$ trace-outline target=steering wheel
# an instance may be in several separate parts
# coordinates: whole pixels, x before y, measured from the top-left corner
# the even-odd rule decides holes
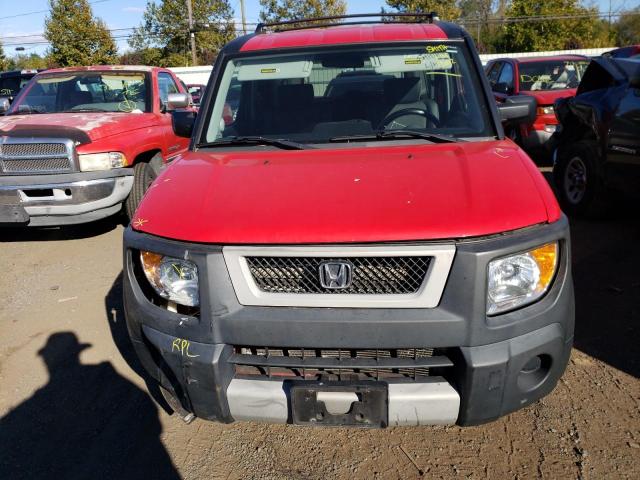
[[[414,115],[421,116],[428,120],[432,122],[435,127],[439,127],[440,121],[436,116],[429,112],[423,109],[417,108],[404,108],[406,109],[399,110],[388,115],[384,118],[378,127],[378,129],[385,129],[385,125],[386,126],[398,118],[405,116]]]

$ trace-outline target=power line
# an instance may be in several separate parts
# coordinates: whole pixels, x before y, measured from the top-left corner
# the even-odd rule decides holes
[[[592,18],[600,18],[605,19],[609,17],[609,12],[589,12],[581,14],[551,15],[525,16],[523,17],[496,17],[492,18],[476,17],[459,18],[456,22],[465,25],[475,25],[480,22],[485,23],[504,24],[526,22],[561,21],[564,20],[578,20]],[[42,36],[44,33],[38,34],[5,36],[0,38],[4,46],[16,46],[47,45],[50,43],[45,39],[20,42],[19,38],[26,38]],[[129,27],[125,28],[121,28],[107,29],[110,33],[131,31],[132,33],[111,35],[115,41],[122,41],[130,39],[134,35],[133,31],[140,27]],[[618,18],[625,15],[632,16],[640,15],[640,11],[631,10],[624,11],[612,12],[610,16]],[[207,26],[227,27],[229,22],[207,22]],[[165,35],[158,33],[145,33],[145,37],[150,38],[159,38]],[[243,27],[236,22],[233,22],[235,27],[236,33],[239,34],[243,32]],[[246,26],[256,26],[259,22],[247,22]],[[97,0],[91,3],[100,3],[112,0]],[[10,39],[10,43],[4,43],[5,39]]]
[[[1,20],[20,17],[27,16],[44,13],[48,13],[51,11],[48,9],[46,10],[34,11],[0,17],[0,21]],[[113,0],[93,0],[95,1],[89,2],[90,5],[107,2]]]

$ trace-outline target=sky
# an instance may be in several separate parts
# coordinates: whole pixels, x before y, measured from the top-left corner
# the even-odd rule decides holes
[[[33,52],[42,54],[47,50],[47,45],[43,43],[44,20],[48,12],[48,0],[21,0],[17,2],[10,0],[0,0],[0,41],[4,46],[5,53],[9,56],[16,54],[15,47],[24,47],[24,54]],[[131,30],[123,30],[139,25],[147,0],[90,0],[94,14],[104,20],[115,36],[122,36],[128,34]],[[348,13],[356,13],[379,12],[381,7],[385,5],[385,0],[348,0]],[[610,1],[614,10],[634,8],[640,4],[640,0],[594,0],[593,3],[599,7],[601,11],[608,11]],[[245,0],[247,23],[257,23],[260,9],[259,0]],[[239,22],[240,14],[239,0],[229,0]],[[126,39],[118,39],[118,46],[121,52],[127,49]]]

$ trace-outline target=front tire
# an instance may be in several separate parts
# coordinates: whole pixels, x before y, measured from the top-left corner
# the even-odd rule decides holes
[[[585,143],[577,143],[561,153],[553,172],[557,191],[557,195],[563,210],[569,215],[578,216],[601,216],[606,209],[606,195],[599,165],[599,155],[595,146]]]
[[[125,202],[125,212],[129,222],[133,217],[136,210],[146,192],[158,175],[159,171],[158,165],[162,165],[162,156],[157,154],[148,162],[140,162],[134,165],[133,169],[134,173],[134,182],[130,193]]]

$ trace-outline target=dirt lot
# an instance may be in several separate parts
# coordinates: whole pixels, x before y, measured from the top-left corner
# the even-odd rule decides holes
[[[322,479],[327,478],[531,478],[640,479],[640,252],[640,216],[633,212],[607,222],[573,222],[574,270],[577,298],[577,320],[575,346],[568,371],[555,391],[540,403],[494,423],[474,428],[400,428],[372,431],[307,428],[253,424],[220,425],[197,420],[189,426],[155,406],[150,400],[127,342],[120,297],[121,243],[122,227],[109,222],[70,230],[1,233],[0,269],[0,478],[161,478],[270,478]]]

